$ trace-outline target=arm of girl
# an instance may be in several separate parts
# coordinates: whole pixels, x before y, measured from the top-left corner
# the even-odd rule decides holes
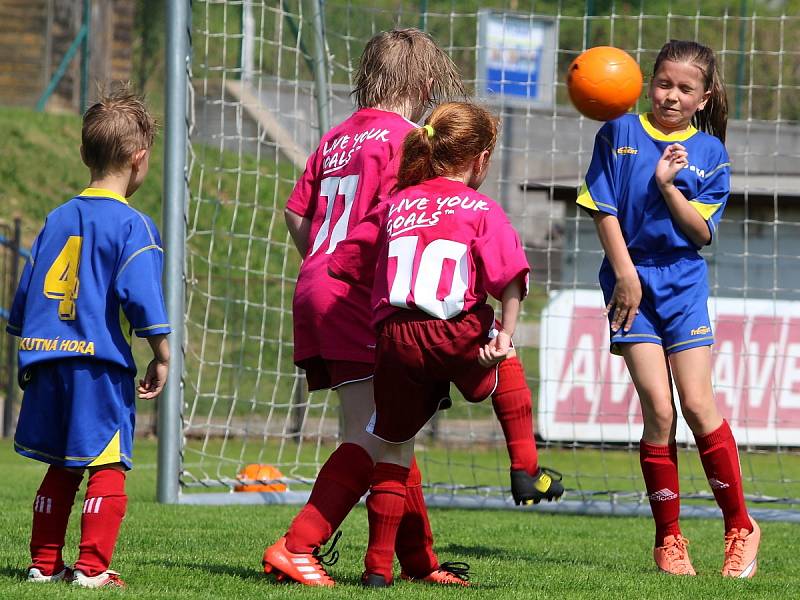
[[[710,243],[711,237],[708,225],[704,219],[689,203],[687,199],[674,184],[675,177],[688,163],[688,154],[683,145],[675,143],[666,147],[656,166],[655,176],[658,186],[672,216],[683,233],[694,243],[698,246],[704,246]]]
[[[287,208],[284,212],[285,221],[293,241],[301,257],[305,258],[308,248],[308,240],[311,227],[311,220],[298,214]]]
[[[641,283],[638,274],[629,254],[618,219],[610,214],[597,212],[593,216],[599,238],[609,261],[615,274],[616,282],[612,297],[605,310],[605,314],[613,313],[611,324],[611,330],[616,331],[622,328],[627,332],[631,327],[638,310],[642,295]]]
[[[502,327],[497,336],[479,349],[479,364],[484,367],[489,367],[499,363],[506,358],[511,348],[511,338],[515,330],[521,306],[521,301],[525,293],[525,286],[522,277],[517,277],[506,287],[502,295],[501,302],[502,315],[501,320]]]

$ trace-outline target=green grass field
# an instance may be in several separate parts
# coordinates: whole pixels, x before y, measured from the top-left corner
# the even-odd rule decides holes
[[[714,520],[685,520],[683,530],[692,541],[691,551],[699,576],[695,578],[674,578],[657,574],[651,558],[652,526],[650,519],[563,516],[511,511],[476,511],[431,509],[431,520],[437,539],[436,548],[441,560],[462,560],[471,564],[476,585],[468,590],[438,588],[403,582],[387,590],[367,591],[358,585],[367,533],[365,510],[360,506],[344,523],[340,561],[330,570],[340,585],[331,591],[278,583],[261,574],[259,562],[264,546],[279,537],[298,508],[290,506],[230,506],[222,507],[166,506],[155,503],[155,443],[137,439],[137,466],[128,477],[129,507],[112,567],[120,571],[129,587],[124,591],[97,591],[73,589],[61,584],[36,585],[25,582],[32,501],[45,466],[14,454],[8,441],[0,444],[0,469],[4,481],[0,488],[0,598],[27,599],[102,596],[123,596],[139,598],[350,598],[373,597],[412,598],[732,598],[797,598],[800,581],[795,559],[800,551],[796,524],[762,523],[763,538],[758,576],[752,581],[725,581],[718,575],[722,554],[721,523]],[[76,502],[65,554],[68,562],[76,559],[80,502]]]

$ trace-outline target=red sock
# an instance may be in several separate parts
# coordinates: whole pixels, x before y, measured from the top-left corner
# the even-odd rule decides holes
[[[696,436],[695,438],[704,470],[718,505],[722,511],[726,532],[734,528],[753,529],[746,507],[743,491],[741,472],[737,447],[731,430],[727,421],[723,420],[722,425],[714,431],[703,436]]]
[[[666,537],[670,535],[677,535],[681,533],[679,522],[680,506],[677,449],[675,442],[667,446],[651,444],[641,439],[640,444],[640,461],[652,512],[656,527],[655,540],[655,546],[662,546]]]
[[[286,547],[291,553],[310,553],[325,543],[368,489],[374,466],[371,456],[361,446],[351,443],[342,443],[331,455],[320,470],[308,501],[292,522],[286,535]]]
[[[83,475],[73,473],[61,467],[50,466],[38,490],[33,507],[33,520],[30,547],[32,566],[38,569],[45,575],[52,575],[61,571],[64,567],[62,554],[68,522],[72,506]]]
[[[511,469],[517,470],[522,469],[532,475],[538,470],[538,455],[533,433],[531,394],[525,379],[523,368],[518,357],[513,357],[499,363],[497,388],[492,396],[492,405],[503,430],[511,463]]]
[[[403,572],[413,577],[421,578],[426,576],[439,567],[438,559],[433,549],[433,536],[428,518],[427,509],[422,491],[422,480],[415,456],[411,462],[409,474],[406,484],[406,492],[404,513],[399,526],[395,546],[395,550]]]
[[[115,469],[107,468],[90,473],[81,519],[81,539],[79,547],[79,557],[74,569],[82,571],[86,576],[92,577],[101,574],[109,568],[116,543],[121,523],[126,511],[127,499],[125,492],[125,473]]]
[[[380,462],[376,464],[373,474],[367,504],[369,527],[369,541],[365,559],[366,573],[382,575],[387,583],[391,582],[394,553],[397,531],[404,514],[406,487],[410,469],[396,464]]]

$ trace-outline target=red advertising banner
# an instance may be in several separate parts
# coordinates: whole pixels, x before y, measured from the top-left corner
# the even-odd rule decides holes
[[[638,442],[642,431],[639,401],[622,358],[609,353],[608,319],[602,314],[602,294],[596,290],[574,290],[555,293],[543,312],[541,326],[540,357],[541,380],[538,407],[538,431],[547,440]],[[738,443],[769,446],[800,446],[800,302],[711,298],[709,304],[715,339],[713,350],[713,384],[718,407],[734,430]],[[675,390],[676,403],[679,412],[678,441],[692,441],[693,437],[681,416]]]

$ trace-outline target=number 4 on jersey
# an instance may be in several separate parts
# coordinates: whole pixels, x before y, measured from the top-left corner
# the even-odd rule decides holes
[[[52,299],[60,300],[58,306],[59,320],[75,320],[76,316],[75,300],[78,296],[79,286],[78,271],[82,241],[82,236],[70,236],[46,273],[43,290],[45,297]]]

